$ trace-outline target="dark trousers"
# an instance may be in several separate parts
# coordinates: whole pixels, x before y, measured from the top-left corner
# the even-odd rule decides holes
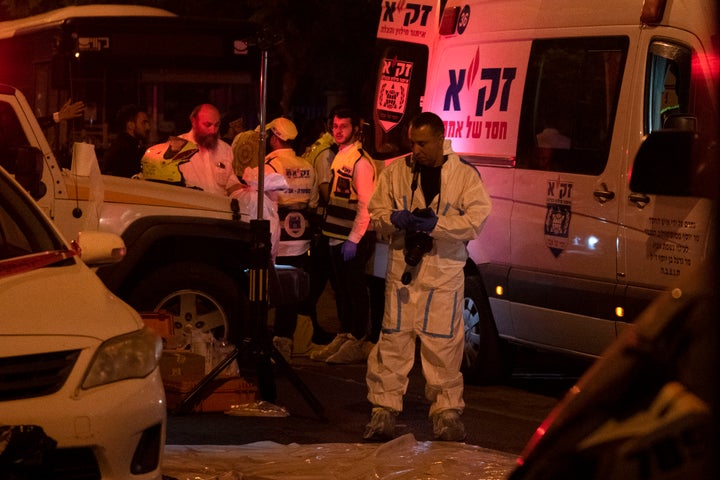
[[[366,266],[372,252],[374,237],[374,231],[362,238],[358,245],[356,256],[352,259],[346,262],[343,258],[341,250],[342,244],[335,245],[330,247],[331,264],[336,281],[336,287],[335,291],[340,325],[340,333],[351,333],[356,339],[364,339],[369,333],[369,323],[370,301],[367,283]]]
[[[308,266],[308,270],[310,278],[310,287],[307,299],[301,307],[301,313],[310,317],[312,321],[314,328],[319,328],[317,321],[317,312],[316,305],[325,290],[328,281],[335,292],[335,280],[331,265],[328,237],[321,235],[317,235],[313,240],[311,245]]]
[[[297,316],[305,301],[298,304],[294,304],[281,306],[276,309],[274,327],[273,331],[274,335],[282,337],[293,338],[297,323]],[[296,256],[281,256],[277,257],[275,263],[278,265],[288,265],[308,271],[309,261],[309,255],[307,254]]]

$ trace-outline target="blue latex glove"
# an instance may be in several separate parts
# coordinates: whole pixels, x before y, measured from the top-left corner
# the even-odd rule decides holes
[[[430,210],[429,211],[431,215],[426,217],[418,216],[413,214],[412,216],[413,220],[412,221],[411,228],[417,231],[426,232],[431,232],[435,227],[437,223],[438,218],[434,211]]]
[[[413,221],[413,217],[412,213],[408,210],[398,210],[392,212],[390,218],[391,223],[397,228],[403,230],[411,228]]]
[[[347,239],[341,246],[341,251],[343,258],[345,262],[352,260],[356,256],[358,244]]]

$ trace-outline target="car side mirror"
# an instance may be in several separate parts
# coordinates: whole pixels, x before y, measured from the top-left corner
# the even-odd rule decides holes
[[[692,151],[695,135],[692,130],[676,129],[655,131],[649,134],[639,148],[632,170],[630,182],[630,189],[634,192],[675,196],[692,196],[692,180],[693,172]]]
[[[123,260],[126,254],[126,246],[123,240],[119,235],[107,232],[89,231],[80,231],[77,240],[73,242],[75,249],[79,251],[80,258],[88,265],[92,267],[117,263]]]

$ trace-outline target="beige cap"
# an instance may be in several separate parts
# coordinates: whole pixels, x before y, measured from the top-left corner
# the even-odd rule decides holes
[[[284,117],[278,117],[266,125],[266,129],[272,131],[274,135],[275,135],[284,141],[288,141],[293,140],[297,137],[298,133],[296,126],[292,121]]]

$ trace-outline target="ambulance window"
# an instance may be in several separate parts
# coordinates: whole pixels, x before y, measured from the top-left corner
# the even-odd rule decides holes
[[[712,69],[709,61],[711,57],[689,47],[663,39],[659,39],[652,42],[649,50],[646,75],[645,134],[662,129],[688,129],[694,132],[693,143],[688,159],[692,174],[687,177],[691,183],[686,190],[698,195],[711,197],[716,195],[714,182],[708,182],[707,178],[717,178],[718,160],[718,116]]]
[[[517,157],[517,167],[522,168],[594,175],[601,173],[607,162],[618,98],[628,46],[628,37],[592,37],[584,38],[541,40],[533,42],[529,63],[521,117]]]
[[[689,48],[665,41],[656,41],[651,44],[649,51],[646,84],[646,99],[645,132],[648,133],[655,130],[672,126],[681,115],[690,113],[689,104],[691,65],[691,52]]]

